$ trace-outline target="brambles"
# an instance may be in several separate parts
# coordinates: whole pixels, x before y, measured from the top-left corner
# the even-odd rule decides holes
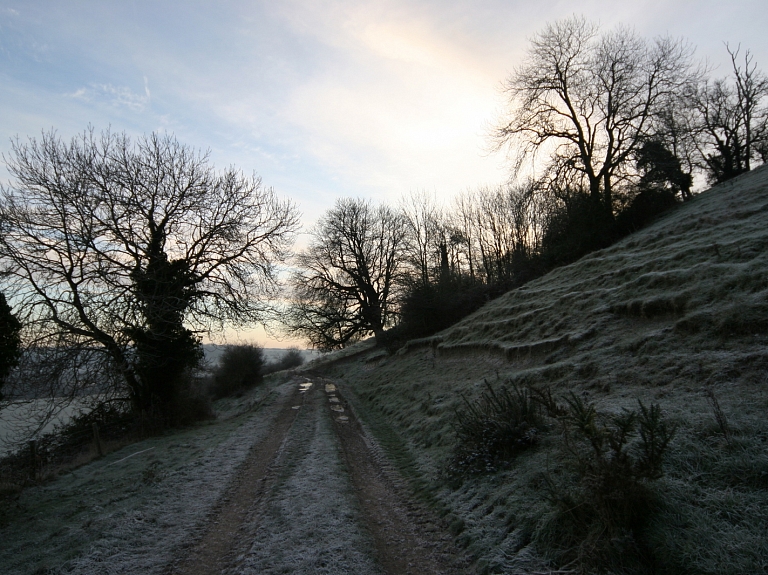
[[[604,414],[572,392],[559,403],[549,388],[511,386],[495,389],[486,383],[486,389],[475,402],[464,399],[464,409],[456,411],[455,429],[457,445],[447,471],[455,478],[472,473],[492,473],[500,470],[521,452],[535,446],[552,423],[559,422],[564,444],[561,458],[555,457],[570,474],[570,478],[557,483],[547,474],[545,478],[545,496],[554,507],[553,512],[538,530],[537,542],[557,563],[579,565],[584,572],[596,569],[620,572],[627,566],[642,566],[653,557],[644,542],[644,529],[656,506],[650,483],[663,475],[663,458],[677,428],[667,421],[658,404],[646,405],[640,400],[636,410],[625,409],[615,414]]]

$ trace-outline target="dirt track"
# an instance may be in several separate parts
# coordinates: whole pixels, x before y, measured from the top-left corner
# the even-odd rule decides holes
[[[390,468],[380,463],[380,453],[333,382],[315,377],[310,387],[304,379],[291,382],[295,389],[282,404],[275,407],[271,432],[265,440],[255,445],[212,517],[205,532],[166,572],[175,575],[225,573],[329,573],[446,574],[467,572],[466,564],[437,519],[411,498]]]

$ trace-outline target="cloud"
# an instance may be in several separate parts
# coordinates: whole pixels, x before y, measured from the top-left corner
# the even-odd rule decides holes
[[[472,50],[466,37],[458,43],[456,30],[443,29],[416,13],[402,8],[383,12],[374,7],[318,12],[303,4],[302,9],[284,13],[289,25],[305,37],[311,37],[329,56],[318,69],[293,89],[281,112],[282,119],[304,135],[302,143],[307,154],[346,184],[347,189],[391,199],[410,189],[427,188],[451,195],[469,186],[496,182],[507,176],[500,159],[483,156],[486,126],[493,118],[499,103],[498,83],[505,71],[483,60],[482,54]]]
[[[139,95],[126,86],[116,86],[110,83],[92,83],[85,87],[78,88],[75,92],[67,94],[68,97],[90,103],[103,104],[117,108],[125,108],[133,112],[143,112],[147,107],[151,100],[151,95],[148,84],[148,80],[145,75],[144,80],[144,93]]]

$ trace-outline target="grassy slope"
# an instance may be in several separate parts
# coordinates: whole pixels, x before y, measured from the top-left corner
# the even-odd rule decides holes
[[[609,413],[636,406],[637,399],[656,402],[680,428],[670,450],[665,477],[654,486],[663,504],[647,533],[660,564],[675,572],[708,573],[766,572],[768,564],[768,385],[768,168],[762,168],[703,193],[649,227],[605,250],[599,251],[504,296],[434,338],[414,342],[398,355],[383,359],[374,352],[326,368],[346,383],[369,426],[426,496],[447,513],[453,529],[489,571],[506,571],[535,567],[540,559],[531,541],[546,537],[553,511],[543,496],[544,473],[556,482],[565,477],[561,442],[556,432],[547,434],[539,448],[520,456],[510,470],[468,481],[453,490],[440,478],[454,442],[451,421],[463,394],[472,399],[482,391],[483,381],[547,384],[559,395],[575,390]],[[726,442],[704,392],[714,390],[732,431],[732,440]]]

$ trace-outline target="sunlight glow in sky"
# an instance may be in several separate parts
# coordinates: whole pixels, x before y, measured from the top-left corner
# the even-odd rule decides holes
[[[35,136],[54,127],[66,141],[90,125],[136,135],[156,130],[172,132],[181,142],[210,152],[216,167],[234,165],[248,173],[257,172],[266,184],[296,201],[308,226],[340,196],[359,196],[393,202],[409,191],[427,190],[447,199],[464,190],[503,182],[508,172],[502,154],[489,154],[486,134],[503,106],[499,85],[521,60],[529,38],[547,22],[580,13],[608,28],[620,23],[634,26],[640,35],[684,37],[697,47],[697,56],[708,58],[718,77],[729,73],[724,41],[750,48],[762,70],[768,70],[768,4],[763,0],[703,1],[582,1],[458,0],[356,2],[341,0],[224,1],[210,2],[0,0],[0,152],[8,153],[11,137]],[[259,336],[266,345],[284,345]],[[0,181],[8,178],[0,165]]]

